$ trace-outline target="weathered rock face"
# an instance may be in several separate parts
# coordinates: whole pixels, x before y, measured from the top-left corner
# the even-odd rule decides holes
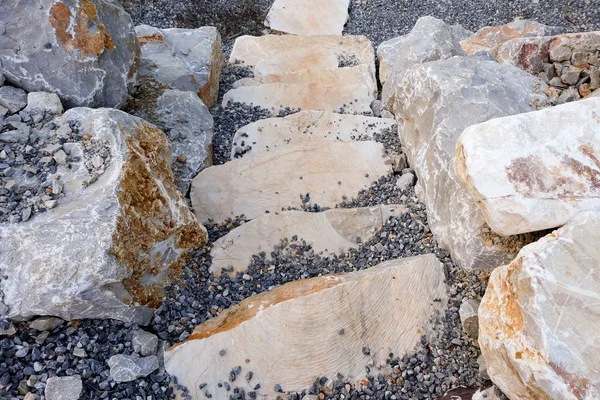
[[[400,216],[407,210],[405,206],[394,205],[365,208],[341,209],[332,209],[318,213],[298,211],[288,211],[276,214],[267,214],[242,225],[216,241],[211,252],[212,263],[210,269],[215,275],[220,275],[222,270],[232,266],[231,274],[246,270],[253,256],[263,251],[270,253],[272,249],[279,245],[281,240],[295,236],[306,241],[318,253],[338,254],[360,246],[356,239],[360,237],[363,242],[370,240],[383,226],[390,216]]]
[[[350,0],[306,0],[302,1],[290,0],[275,0],[265,20],[265,25],[276,31],[300,35],[341,35],[345,24],[348,18],[348,9]]]
[[[382,43],[378,56],[383,60],[384,70],[379,73],[383,76],[382,101],[385,107],[391,108],[396,87],[413,65],[433,61],[446,59],[458,55],[466,55],[458,43],[468,36],[469,32],[458,26],[451,26],[438,19],[429,16],[419,18],[410,33],[399,39]]]
[[[195,29],[182,29],[178,28],[166,29],[160,29],[145,25],[141,25],[134,28],[141,45],[141,55],[140,76],[150,77],[172,89],[195,92],[208,107],[215,106],[218,97],[219,83],[223,62],[221,50],[221,38],[216,28],[212,27],[202,27]]]
[[[600,306],[598,300],[600,285],[599,264],[600,214],[596,212],[581,213],[565,226],[540,240],[523,248],[516,259],[509,265],[498,268],[492,273],[487,290],[479,310],[480,331],[479,342],[492,380],[509,398],[527,400],[550,399],[594,399],[600,397],[600,380],[598,374],[600,347]]]
[[[443,267],[433,255],[389,261],[366,270],[345,275],[325,276],[288,283],[272,290],[247,299],[196,328],[188,340],[169,349],[165,354],[165,365],[168,372],[177,377],[181,384],[196,388],[203,383],[207,385],[201,390],[190,391],[193,399],[204,398],[205,392],[223,399],[224,391],[217,386],[238,366],[243,366],[234,384],[250,392],[259,381],[258,397],[275,398],[274,385],[279,384],[283,391],[300,391],[310,387],[316,376],[334,377],[338,372],[350,381],[357,381],[364,377],[364,367],[372,358],[375,364],[383,363],[391,350],[395,354],[402,355],[413,349],[423,335],[432,337],[432,318],[442,312],[446,302]],[[242,378],[249,370],[254,373],[249,381]]]
[[[503,235],[511,235],[542,230],[562,226],[582,210],[600,210],[600,186],[597,178],[600,174],[600,98],[593,98],[530,113],[497,119],[468,127],[458,141],[454,162],[456,174],[478,205],[487,223],[493,231]]]
[[[561,28],[552,26],[547,26],[531,20],[524,20],[518,19],[508,24],[499,26],[484,27],[468,38],[462,41],[461,45],[464,51],[469,55],[475,54],[480,51],[491,51],[508,40],[526,37],[549,36],[561,34],[562,32]]]
[[[214,135],[213,124],[213,119],[207,108],[195,93],[176,90],[166,90],[157,100],[155,116],[161,127],[170,139],[173,150],[173,156],[172,168],[178,189],[185,195],[188,191],[192,180],[201,169],[212,164],[212,144]]]
[[[375,134],[382,134],[389,129],[395,129],[396,121],[391,119],[342,114],[318,111],[302,111],[282,118],[269,118],[252,123],[241,128],[237,131],[233,139],[232,154],[232,159],[239,157],[245,157],[275,151],[288,146],[301,145],[307,146],[314,145],[318,147],[324,143],[338,141],[346,142],[360,140],[373,140]]]
[[[37,315],[55,315],[64,319],[85,318],[111,318],[127,321],[139,321],[144,315],[144,306],[153,306],[161,299],[163,287],[182,264],[188,249],[204,244],[207,233],[190,212],[183,197],[177,192],[170,167],[171,147],[165,134],[143,121],[117,110],[76,108],[55,119],[59,130],[69,129],[69,122],[77,121],[79,127],[75,134],[84,136],[84,148],[93,148],[92,144],[103,144],[110,151],[110,163],[102,165],[102,173],[91,174],[88,151],[82,151],[81,161],[58,169],[65,195],[54,209],[35,216],[25,223],[0,225],[0,273],[7,276],[0,284],[9,313],[0,317],[25,318]]]
[[[65,106],[118,107],[125,102],[129,90],[135,85],[140,53],[140,47],[134,32],[131,19],[118,2],[107,0],[16,0],[0,2],[0,22],[3,26],[3,33],[0,37],[0,73],[11,83],[28,91],[44,91],[57,93]]]
[[[361,141],[357,142],[336,142],[324,143],[319,147],[290,146],[277,151],[234,160],[222,165],[206,168],[193,180],[190,197],[197,218],[204,223],[210,219],[217,222],[243,215],[249,220],[265,214],[279,212],[291,207],[301,208],[304,204],[316,204],[326,207],[332,207],[341,202],[344,196],[351,198],[378,178],[392,172],[391,163],[386,163],[383,144],[372,141]]]
[[[417,193],[427,206],[428,218],[432,230],[441,246],[449,250],[454,261],[464,268],[493,268],[513,258],[523,244],[523,238],[500,238],[491,232],[475,202],[462,186],[455,175],[452,163],[456,144],[461,133],[467,126],[493,118],[533,111],[535,104],[546,101],[546,96],[536,94],[544,88],[543,82],[511,65],[501,64],[474,56],[453,58],[414,66],[398,84],[393,111],[398,121],[400,138],[411,165],[419,178],[417,185]]]

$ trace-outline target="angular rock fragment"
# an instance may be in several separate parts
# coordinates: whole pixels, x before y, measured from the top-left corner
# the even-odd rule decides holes
[[[466,54],[471,55],[481,51],[491,51],[505,42],[512,39],[528,37],[550,36],[562,34],[562,29],[558,27],[544,25],[533,20],[517,19],[509,24],[498,26],[490,26],[482,28],[474,34],[460,43]]]
[[[301,1],[293,0],[275,0],[265,20],[265,25],[276,31],[299,35],[341,35],[345,24],[348,18],[348,11],[350,0],[305,0]]]
[[[10,86],[2,86],[0,89],[0,106],[5,107],[11,114],[17,113],[27,105],[27,94],[24,90]]]
[[[162,298],[163,288],[182,265],[190,248],[202,245],[206,239],[206,231],[197,221],[173,183],[171,168],[171,146],[165,134],[150,124],[118,110],[75,108],[55,119],[57,129],[83,136],[86,148],[99,148],[110,154],[110,161],[99,168],[94,167],[86,154],[68,166],[58,166],[57,174],[62,178],[64,196],[55,208],[35,216],[25,224],[0,224],[0,275],[8,277],[0,282],[8,312],[0,317],[27,318],[37,315],[55,315],[67,320],[85,318],[111,318],[129,322],[143,321],[147,314],[144,306],[155,306]]]
[[[144,357],[156,354],[158,345],[158,337],[153,334],[140,329],[139,329],[134,332],[131,343],[134,350],[139,354]]]
[[[194,29],[184,29],[180,28],[164,29],[155,28],[147,25],[135,26],[135,31],[140,42],[141,50],[140,77],[149,77],[167,86],[167,88],[194,92],[200,97],[207,107],[215,106],[218,97],[219,83],[223,62],[221,50],[221,36],[215,27],[202,27]]]
[[[371,358],[376,364],[384,363],[391,349],[394,354],[402,355],[413,349],[423,335],[432,338],[435,319],[439,318],[446,303],[446,291],[442,264],[432,255],[390,261],[363,271],[342,275],[330,275],[288,283],[272,290],[247,299],[196,328],[188,340],[169,349],[165,354],[166,370],[188,388],[206,384],[201,391],[189,391],[193,399],[200,399],[204,392],[220,397],[222,390],[218,386],[235,367],[242,366],[242,375],[252,370],[252,381],[237,378],[235,385],[250,392],[258,382],[257,397],[275,398],[274,386],[279,385],[283,391],[301,391],[310,387],[316,376],[334,377],[338,372],[351,382],[358,382],[365,375],[365,367]],[[227,350],[223,357],[218,353],[223,349]],[[367,355],[363,350],[366,346],[369,350]]]
[[[275,151],[288,145],[319,146],[326,142],[340,141],[345,142],[360,140],[373,140],[375,134],[383,133],[389,129],[393,129],[396,124],[396,120],[390,119],[351,115],[320,111],[303,111],[281,118],[271,118],[258,121],[245,126],[238,130],[233,138],[232,159],[239,155],[238,149],[242,149],[244,157]]]
[[[496,119],[468,127],[458,141],[454,162],[456,174],[479,207],[487,223],[493,231],[503,235],[511,235],[548,229],[563,225],[580,212],[588,210],[600,210],[600,189],[597,178],[600,174],[600,98],[592,98],[567,104],[534,112]]]
[[[63,113],[63,107],[59,97],[55,93],[39,92],[32,92],[27,94],[27,104],[25,111],[29,113],[37,113],[44,117],[45,113],[53,115],[59,115]]]
[[[511,399],[535,400],[540,399],[592,399],[600,397],[600,381],[597,373],[599,364],[600,344],[598,333],[600,329],[599,277],[600,254],[598,244],[600,240],[600,212],[585,212],[580,214],[563,227],[534,243],[524,247],[514,261],[493,271],[479,311],[480,328],[479,341],[483,355],[488,366],[487,370],[493,382]]]
[[[0,2],[0,13],[3,23],[2,34],[0,38],[0,71],[8,82],[29,92],[43,91],[56,93],[67,107],[83,106],[96,107],[119,107],[126,101],[129,90],[133,89],[139,64],[140,48],[131,19],[118,2],[107,0],[50,1],[42,0],[17,0]]]
[[[118,383],[125,382],[131,382],[141,377],[145,377],[160,367],[157,356],[153,355],[146,357],[138,357],[119,354],[111,357],[108,361],[108,365],[110,368],[110,375],[113,380]]]
[[[47,400],[79,400],[83,388],[80,374],[75,376],[55,377],[51,377],[46,381],[46,385],[44,395]]]
[[[474,299],[468,299],[462,303],[459,310],[459,314],[463,330],[470,338],[477,340],[478,336],[478,310],[480,302]]]
[[[332,207],[343,200],[343,195],[350,199],[373,181],[391,172],[391,167],[383,156],[383,145],[372,141],[323,143],[320,147],[289,146],[278,151],[235,160],[222,165],[206,168],[193,180],[190,198],[197,217],[202,222],[211,219],[217,223],[243,214],[248,220],[267,213],[281,212],[289,207],[300,207],[304,204],[318,204],[319,206]]]
[[[497,117],[517,114],[530,111],[546,102],[546,96],[540,92],[546,87],[540,80],[511,65],[501,64],[474,56],[468,56],[416,65],[407,72],[397,87],[393,112],[398,120],[400,138],[411,165],[419,178],[416,192],[426,205],[431,229],[440,245],[450,251],[454,262],[465,268],[492,268],[512,259],[528,238],[519,237],[501,238],[491,232],[475,202],[462,186],[455,174],[452,164],[457,141],[463,130],[470,125]]]
[[[295,236],[306,241],[318,253],[323,252],[331,254],[338,254],[359,246],[357,238],[364,242],[369,240],[379,231],[390,216],[399,216],[406,212],[406,207],[399,205],[364,208],[344,209],[332,209],[318,213],[314,213],[299,211],[286,211],[281,213],[264,215],[242,225],[216,241],[211,252],[212,263],[210,269],[213,273],[220,275],[222,270],[232,266],[231,274],[245,270],[249,265],[253,255],[264,251],[268,254],[278,245],[282,239],[290,239]]]

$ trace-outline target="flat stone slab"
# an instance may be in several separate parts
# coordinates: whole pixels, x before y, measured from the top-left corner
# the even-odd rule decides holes
[[[265,20],[265,25],[276,31],[299,35],[341,35],[345,24],[348,18],[348,11],[350,0],[275,0]]]
[[[399,216],[407,212],[407,207],[400,205],[383,205],[369,208],[333,209],[318,213],[298,211],[288,211],[276,214],[269,214],[262,216],[240,226],[215,242],[211,254],[212,262],[210,270],[217,275],[221,275],[222,269],[231,266],[235,269],[229,273],[233,276],[238,272],[246,270],[252,259],[253,255],[264,251],[269,255],[282,239],[290,239],[295,236],[306,241],[318,253],[338,254],[360,246],[356,239],[360,237],[362,242],[368,241],[379,231],[390,216]]]
[[[326,142],[342,141],[347,142],[361,140],[373,140],[374,134],[381,133],[389,129],[393,129],[396,124],[395,119],[380,118],[342,114],[320,111],[304,111],[281,118],[271,118],[258,121],[245,126],[238,130],[233,138],[232,159],[236,159],[236,149],[242,149],[246,146],[252,146],[240,156],[245,157],[275,151],[290,145],[319,146]]]
[[[254,76],[264,76],[272,74],[282,74],[307,69],[330,69],[337,68],[339,64],[337,56],[334,52],[329,49],[322,48],[314,49],[307,49],[302,48],[298,49],[293,49],[273,55],[271,57],[260,60],[254,67]]]
[[[516,259],[510,265],[499,267],[493,271],[479,310],[479,342],[489,375],[494,383],[511,399],[535,400],[542,399],[600,399],[600,379],[597,371],[600,364],[600,301],[600,275],[597,270],[600,263],[600,212],[585,212],[580,214],[563,227],[534,243],[523,248]]]
[[[477,203],[491,229],[502,235],[511,235],[542,230],[562,226],[580,212],[588,210],[600,210],[600,187],[598,179],[600,175],[600,98],[591,98],[534,112],[496,119],[468,127],[458,141],[455,159],[455,170],[462,183]]]
[[[235,42],[229,60],[233,64],[241,64],[253,67],[261,61],[294,49],[303,49],[309,52],[322,49],[331,51],[335,53],[339,61],[353,65],[366,64],[375,72],[374,61],[374,50],[370,41],[364,36],[345,36],[329,35],[309,36],[287,35],[266,35],[261,37],[247,36],[240,36]]]
[[[391,172],[392,166],[383,155],[384,149],[382,144],[370,141],[344,143],[340,142],[323,143],[320,147],[306,148],[302,146],[290,146],[275,153],[267,153],[231,161],[225,164],[204,169],[193,181],[190,195],[197,218],[202,221],[212,220],[218,222],[244,214],[247,219],[253,219],[268,212],[273,213],[282,211],[290,207],[300,208],[307,193],[311,196],[307,203],[328,207],[332,207],[342,201],[344,196],[351,198],[378,178]]]
[[[301,391],[310,387],[316,377],[333,377],[339,372],[351,382],[358,381],[365,376],[365,368],[372,359],[376,365],[385,361],[390,351],[400,356],[413,349],[423,335],[433,338],[434,333],[432,320],[441,316],[447,301],[443,267],[433,254],[418,257],[393,260],[365,270],[344,275],[330,275],[288,283],[272,290],[247,299],[196,328],[188,340],[169,349],[165,354],[165,365],[168,372],[177,377],[179,382],[189,388],[192,399],[205,399],[207,392],[215,399],[227,399],[230,393],[217,385],[227,382],[231,371],[241,366],[233,385],[244,389],[248,393],[259,383],[258,398],[276,398],[275,385],[280,385],[283,391]],[[251,381],[244,379],[251,370]]]

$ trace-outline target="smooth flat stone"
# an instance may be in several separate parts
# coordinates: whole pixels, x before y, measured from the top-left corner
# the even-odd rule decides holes
[[[339,64],[336,54],[331,50],[322,48],[318,49],[305,49],[301,48],[287,51],[272,55],[271,57],[260,60],[254,67],[254,76],[264,76],[274,74],[282,74],[307,69],[330,69],[337,68]]]
[[[348,11],[350,0],[275,0],[265,20],[265,26],[269,27],[273,30],[288,33],[299,35],[323,35],[328,34],[337,35],[341,35],[345,24],[348,18]]]

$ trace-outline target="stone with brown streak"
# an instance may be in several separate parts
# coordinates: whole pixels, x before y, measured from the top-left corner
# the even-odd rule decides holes
[[[68,167],[60,167],[57,172],[64,184],[64,196],[56,208],[34,217],[25,224],[0,225],[0,273],[7,276],[0,284],[9,313],[0,317],[27,318],[37,315],[54,315],[64,319],[109,318],[130,322],[143,320],[145,307],[154,307],[162,301],[163,288],[180,270],[189,250],[205,243],[207,233],[194,217],[174,185],[171,169],[171,146],[165,134],[150,124],[118,110],[75,108],[54,120],[60,129],[71,121],[80,122],[80,133],[90,140],[105,141],[111,152],[110,163],[94,183],[86,185],[90,177],[83,159]]]
[[[326,376],[332,378],[339,372],[350,382],[357,382],[365,376],[365,365],[371,360],[384,365],[390,351],[400,356],[412,350],[423,335],[431,339],[435,338],[434,320],[441,316],[446,303],[446,291],[442,264],[432,255],[390,261],[365,270],[344,275],[330,275],[288,283],[272,290],[249,298],[196,328],[188,340],[172,347],[165,354],[165,366],[168,372],[178,378],[179,382],[190,389],[191,399],[202,399],[206,390],[216,399],[226,399],[229,395],[217,385],[228,376],[230,371],[238,366],[243,368],[234,384],[248,392],[259,382],[258,398],[275,398],[274,385],[279,384],[284,391],[301,391],[310,387],[316,377]],[[250,383],[241,377],[251,370],[253,375]],[[368,356],[361,350],[367,346],[370,350]],[[198,389],[200,384],[206,384],[202,390]],[[222,349],[226,351],[222,357],[219,353]]]
[[[0,71],[10,83],[31,92],[37,91],[56,92],[66,106],[119,107],[125,102],[128,93],[135,85],[140,53],[140,48],[134,32],[131,19],[118,2],[106,0],[17,0],[0,2],[0,17],[3,27],[0,37]]]
[[[463,133],[458,142],[454,161],[456,174],[475,201],[492,230],[502,235],[511,235],[548,229],[562,226],[580,212],[587,210],[600,210],[600,98],[591,98],[534,112],[496,119],[468,127]]]
[[[595,399],[600,397],[600,379],[597,372],[600,364],[600,304],[598,294],[600,290],[600,247],[600,212],[585,212],[580,214],[563,227],[534,243],[524,247],[512,263],[498,268],[492,273],[485,296],[479,309],[480,332],[479,341],[491,380],[511,399],[518,400],[562,399],[569,400]]]

